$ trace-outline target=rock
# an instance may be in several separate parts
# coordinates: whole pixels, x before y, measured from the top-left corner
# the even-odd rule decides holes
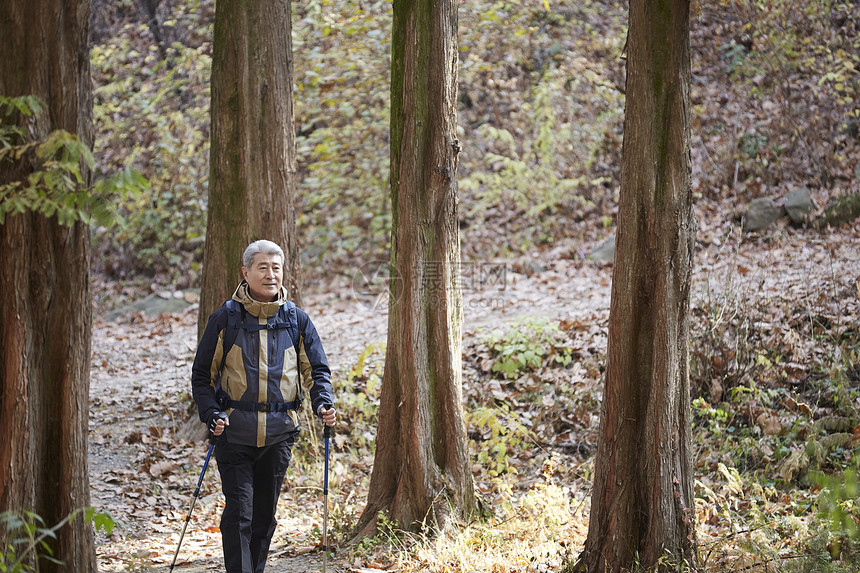
[[[147,296],[146,298],[139,300],[107,314],[105,318],[108,320],[115,320],[122,316],[134,312],[142,312],[150,316],[155,316],[162,313],[177,313],[185,311],[192,303],[188,302],[188,298],[199,297],[199,291],[189,289],[188,291],[168,292],[161,292]]]
[[[761,231],[765,229],[775,222],[779,217],[781,213],[781,209],[770,198],[757,198],[749,203],[746,214],[744,218],[743,231]]]
[[[586,258],[593,260],[600,263],[614,263],[614,256],[616,240],[615,234],[603,243],[594,249]]]
[[[784,198],[784,209],[793,223],[798,224],[802,224],[808,222],[812,214],[816,208],[816,206],[811,197],[807,188],[803,187],[798,187],[791,190]]]
[[[844,223],[860,218],[860,193],[853,193],[834,198],[825,211],[824,216],[824,222],[834,227],[840,226]]]

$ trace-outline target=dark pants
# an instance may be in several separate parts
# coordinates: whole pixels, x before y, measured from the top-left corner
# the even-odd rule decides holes
[[[220,525],[226,573],[263,573],[271,540],[276,526],[275,518],[278,498],[291,457],[291,449],[295,439],[295,434],[287,440],[262,448],[232,444],[219,440],[214,451],[222,481],[222,487],[226,502]]]

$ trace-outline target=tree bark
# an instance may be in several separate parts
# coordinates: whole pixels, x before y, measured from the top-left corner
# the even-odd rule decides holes
[[[457,3],[453,0],[395,0],[393,10],[391,96],[391,191],[393,212],[390,299],[386,360],[381,393],[375,458],[367,504],[356,530],[357,536],[371,534],[382,511],[403,528],[440,528],[455,513],[468,516],[476,510],[476,500],[468,460],[468,446],[463,412],[461,378],[462,299],[459,282],[460,255],[457,211],[458,195],[456,174],[459,146],[456,136],[457,66]]]
[[[637,565],[646,570],[674,571],[679,563],[695,563],[695,521],[690,454],[691,438],[688,339],[689,293],[696,226],[692,206],[689,113],[690,58],[689,53],[689,0],[630,0],[626,104],[618,228],[611,298],[607,367],[588,536],[576,570],[598,573],[628,571]]]
[[[243,250],[253,240],[268,239],[278,243],[285,251],[285,285],[291,298],[300,304],[298,246],[295,229],[296,151],[293,104],[290,2],[249,2],[237,0],[218,0],[215,18],[211,90],[211,131],[208,215],[198,332],[201,336],[207,319],[232,293],[241,278],[240,263]]]
[[[87,456],[89,367],[91,331],[91,301],[89,289],[89,229],[81,222],[70,228],[35,213],[10,215],[0,229],[0,434],[0,510],[24,510],[36,512],[51,527],[76,509],[90,505]],[[91,85],[87,36],[90,0],[17,0],[3,3],[0,13],[0,94],[7,96],[37,95],[47,104],[46,110],[25,122],[33,139],[41,139],[57,128],[73,132],[91,148],[93,139]],[[91,527],[80,518],[60,529],[53,556],[66,564],[61,566],[43,560],[40,571],[96,572],[96,560]],[[0,167],[0,181],[7,182],[25,177],[34,166]]]

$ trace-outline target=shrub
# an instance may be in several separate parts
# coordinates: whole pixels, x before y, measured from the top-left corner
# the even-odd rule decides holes
[[[467,424],[476,429],[483,439],[476,443],[478,463],[485,467],[490,476],[498,476],[505,473],[516,474],[517,472],[511,461],[522,443],[531,436],[530,430],[517,420],[516,414],[512,413],[506,403],[499,408],[487,407],[480,407],[467,415]]]
[[[527,372],[537,370],[543,366],[552,365],[568,366],[572,359],[572,350],[567,343],[567,337],[557,324],[544,317],[525,317],[517,320],[505,330],[495,330],[483,336],[482,340],[490,349],[493,355],[492,372],[499,373],[506,378],[517,378]]]
[[[59,565],[64,563],[53,557],[52,541],[56,540],[58,531],[68,523],[83,516],[86,522],[109,534],[116,524],[109,512],[101,511],[89,507],[76,510],[52,527],[46,527],[43,518],[34,512],[26,511],[7,511],[0,513],[0,570],[4,573],[20,573],[38,571],[36,559],[43,559]]]

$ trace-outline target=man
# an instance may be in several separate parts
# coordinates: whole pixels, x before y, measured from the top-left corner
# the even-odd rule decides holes
[[[200,418],[217,438],[215,453],[226,502],[220,525],[226,573],[263,573],[274,528],[277,502],[299,428],[298,413],[304,396],[303,389],[310,395],[312,408],[328,426],[334,426],[336,418],[328,363],[316,329],[306,313],[287,300],[283,282],[284,253],[274,242],[260,240],[250,244],[244,252],[242,272],[244,278],[230,300],[210,316],[192,366],[192,389]]]

